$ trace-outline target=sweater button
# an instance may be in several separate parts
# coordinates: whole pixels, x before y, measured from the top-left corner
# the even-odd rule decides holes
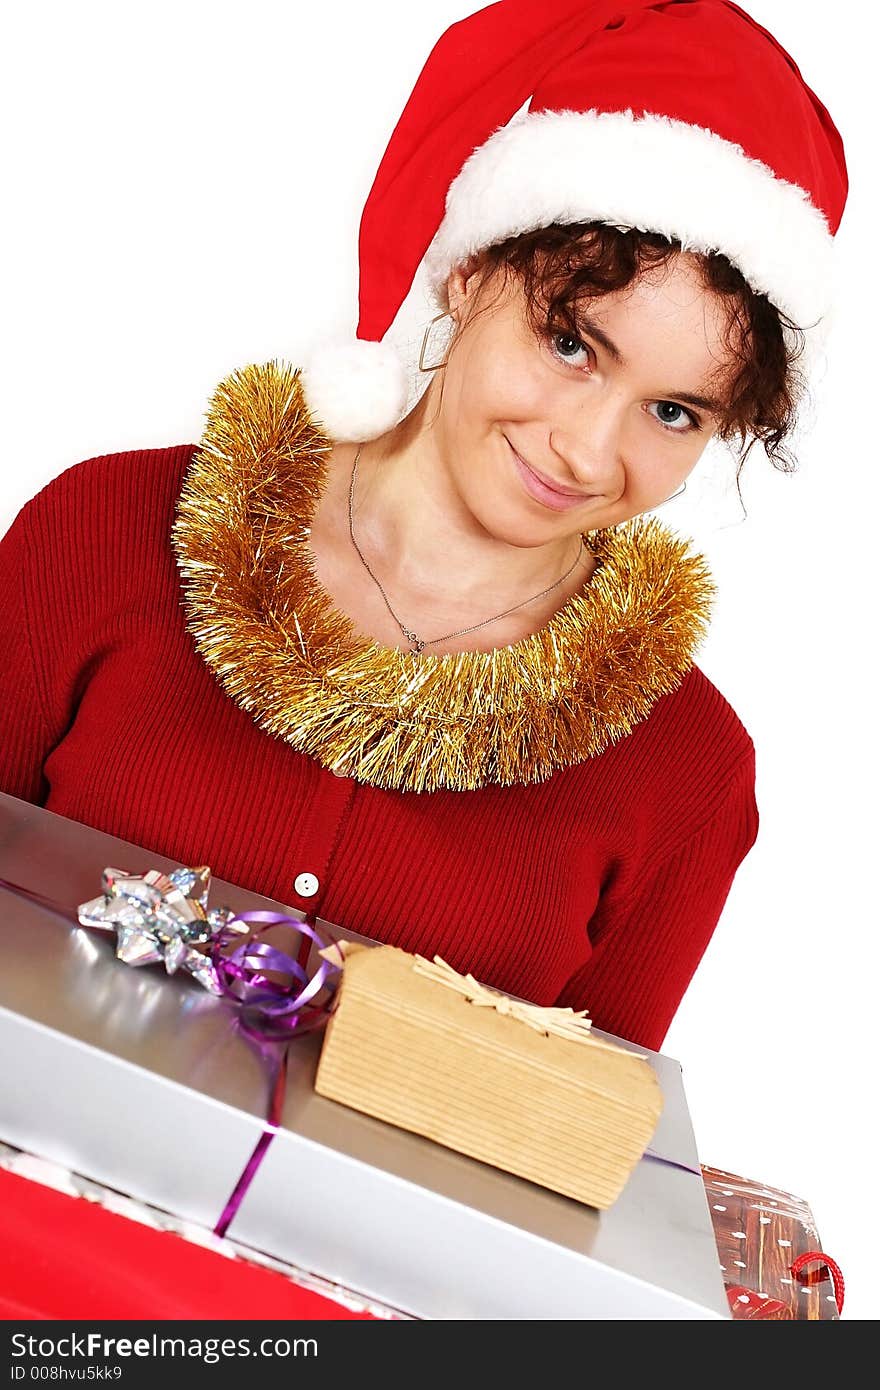
[[[294,889],[297,894],[304,897],[312,897],[318,892],[319,884],[318,878],[314,874],[305,872],[298,875],[294,882]]]

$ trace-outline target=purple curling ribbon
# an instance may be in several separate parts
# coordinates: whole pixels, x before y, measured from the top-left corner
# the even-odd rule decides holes
[[[695,1175],[701,1177],[703,1176],[702,1168],[693,1166],[679,1161],[674,1160],[653,1150],[649,1147],[644,1152],[642,1157],[648,1160],[658,1162],[666,1166],[672,1167]]]
[[[288,1053],[288,1045],[273,1044],[262,1044],[261,1049],[266,1060],[271,1062],[273,1068],[269,1107],[263,1130],[233,1189],[213,1230],[214,1234],[223,1237],[234,1218],[266,1153],[280,1126],[286,1088]]]
[[[329,1002],[315,1003],[322,990],[334,989],[341,966],[324,959],[311,978],[297,959],[259,939],[263,931],[274,925],[290,926],[321,949],[330,944],[309,923],[275,912],[255,910],[236,915],[213,943],[211,955],[222,994],[240,1004],[242,1027],[260,1039],[286,1040],[298,1033],[324,1024],[330,1010]],[[263,928],[242,941],[234,925],[240,922],[260,922]],[[222,950],[234,938],[241,942],[232,952],[224,955]],[[273,979],[267,972],[288,977],[290,984]]]
[[[66,924],[79,925],[78,921],[70,911],[46,895],[11,882],[0,877],[0,888],[19,896],[32,900],[51,913],[64,919]]]
[[[222,955],[223,937],[217,939],[211,953],[223,994],[239,1003],[241,1028],[256,1039],[266,1060],[272,1062],[272,1077],[269,1108],[264,1128],[213,1230],[215,1235],[224,1236],[280,1126],[286,1088],[288,1044],[294,1036],[324,1025],[336,1000],[315,1003],[322,990],[333,989],[342,966],[323,960],[311,978],[298,960],[260,940],[258,931],[227,955]],[[228,925],[243,921],[263,923],[263,930],[278,924],[288,925],[321,948],[328,945],[312,925],[277,913],[264,911],[243,912]],[[269,977],[266,971],[289,978],[287,984]]]

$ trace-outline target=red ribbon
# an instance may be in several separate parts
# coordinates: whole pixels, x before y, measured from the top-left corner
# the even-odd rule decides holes
[[[845,1281],[839,1265],[822,1251],[807,1251],[799,1255],[790,1266],[791,1273],[804,1285],[831,1277],[838,1314],[842,1313],[845,1291]],[[824,1267],[817,1272],[805,1273],[805,1266],[819,1261]]]

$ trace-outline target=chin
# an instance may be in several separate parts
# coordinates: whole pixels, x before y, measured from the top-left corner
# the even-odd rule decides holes
[[[572,517],[553,519],[542,525],[532,516],[526,514],[525,510],[511,506],[509,497],[497,503],[495,508],[487,507],[477,518],[487,534],[497,541],[521,549],[535,549],[577,534],[582,529],[577,520]]]

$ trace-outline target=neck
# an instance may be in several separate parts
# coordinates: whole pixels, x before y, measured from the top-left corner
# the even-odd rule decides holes
[[[426,421],[429,390],[410,414],[388,434],[361,446],[354,485],[352,511],[355,540],[382,582],[399,595],[406,595],[412,609],[447,616],[452,627],[457,619],[479,619],[529,599],[557,582],[574,563],[575,567],[565,582],[545,597],[535,612],[525,607],[522,614],[543,620],[582,586],[592,569],[592,559],[576,535],[529,547],[510,544],[488,532],[470,510],[455,485],[443,439]],[[348,485],[345,498],[347,528]],[[347,485],[352,472],[345,469]]]

